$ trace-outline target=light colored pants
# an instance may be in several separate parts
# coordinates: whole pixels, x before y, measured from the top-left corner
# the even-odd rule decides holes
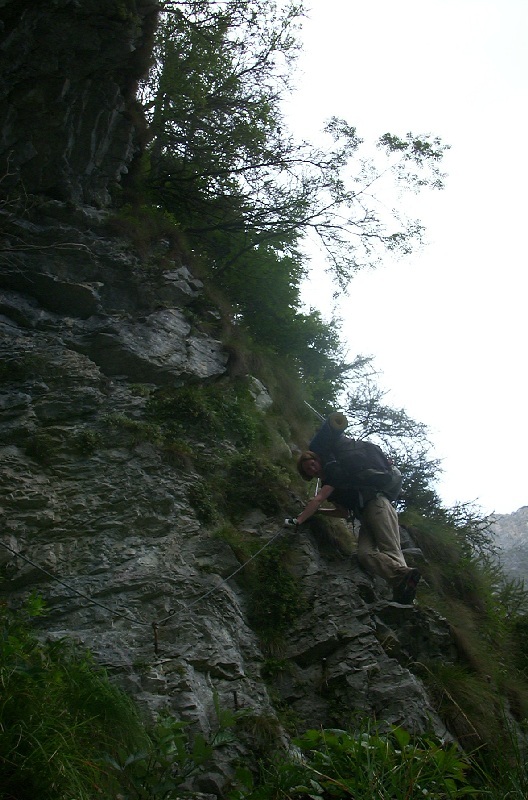
[[[401,550],[398,517],[396,511],[388,499],[384,495],[379,495],[365,505],[361,518],[361,524],[358,536],[358,561],[366,572],[383,577],[393,587],[398,584],[409,571]]]

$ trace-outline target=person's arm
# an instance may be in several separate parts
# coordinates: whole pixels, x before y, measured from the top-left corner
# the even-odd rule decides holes
[[[296,521],[298,525],[302,524],[315,514],[319,509],[320,505],[329,497],[335,488],[329,485],[324,485],[316,495],[308,502],[303,511],[297,518]],[[336,509],[327,509],[331,512]]]

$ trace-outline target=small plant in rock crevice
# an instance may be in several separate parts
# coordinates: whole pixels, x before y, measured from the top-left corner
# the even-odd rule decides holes
[[[208,385],[198,384],[175,388],[162,388],[152,393],[147,403],[146,412],[147,418],[165,427],[167,435],[179,435],[183,432],[191,436],[206,436],[209,441],[220,441],[225,439],[243,447],[248,447],[265,438],[266,433],[264,424],[246,387],[242,384],[235,386],[223,383]]]
[[[161,447],[162,458],[170,465],[187,469],[191,468],[195,455],[189,444],[181,439],[169,439]]]
[[[272,680],[282,675],[288,675],[292,673],[293,669],[292,664],[288,659],[269,657],[267,657],[263,665],[261,671],[262,677],[266,680]]]
[[[299,582],[287,569],[287,552],[290,544],[283,540],[274,543],[260,555],[255,568],[254,579],[249,590],[248,620],[258,633],[265,644],[276,645],[281,641],[295,621],[307,608]]]
[[[268,667],[271,675],[272,665],[282,663],[285,670],[287,662],[281,661],[278,653],[281,649],[286,634],[296,620],[306,609],[306,602],[303,596],[301,584],[288,568],[288,561],[291,543],[288,539],[284,538],[271,542],[268,546],[262,541],[230,525],[225,525],[216,531],[214,535],[228,543],[239,561],[246,565],[237,576],[237,580],[243,588],[247,597],[248,607],[248,620],[269,652]],[[258,558],[251,559],[260,550]]]
[[[245,714],[240,717],[237,723],[237,731],[241,736],[241,738],[247,738],[255,755],[261,758],[269,756],[276,752],[280,748],[282,732],[280,720],[276,716],[269,714],[257,714],[248,710]]]
[[[220,539],[229,545],[240,562],[247,562],[257,550],[257,541],[247,533],[236,528],[234,525],[227,523],[216,529],[213,534],[214,538]],[[252,568],[252,565],[248,565],[242,576],[247,575],[247,569]]]
[[[226,482],[225,504],[227,513],[235,517],[252,508],[260,509],[269,516],[279,513],[289,499],[288,492],[290,485],[290,476],[285,470],[269,461],[265,456],[257,454],[253,451],[247,450],[235,454],[228,462]]]
[[[86,457],[91,455],[103,445],[103,437],[100,432],[88,429],[84,429],[74,434],[72,438],[72,444],[77,453],[82,456]]]
[[[209,525],[217,520],[219,515],[218,510],[213,498],[211,489],[205,480],[196,479],[188,489],[188,494],[189,500],[199,520],[205,525]]]
[[[38,431],[28,437],[25,441],[25,451],[28,456],[44,466],[50,465],[60,448],[61,442],[58,437],[44,431]]]
[[[105,421],[110,430],[118,435],[120,445],[134,446],[143,442],[148,442],[156,446],[162,445],[164,441],[164,437],[162,431],[159,426],[151,422],[140,419],[134,419],[118,412],[106,416]]]

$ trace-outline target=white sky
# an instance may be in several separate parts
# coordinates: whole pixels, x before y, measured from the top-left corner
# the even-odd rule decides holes
[[[390,390],[386,400],[430,427],[436,456],[442,459],[444,474],[437,488],[445,505],[475,500],[485,513],[510,513],[528,503],[528,438],[526,418],[527,220],[528,160],[527,156],[528,0],[313,0],[303,27],[304,52],[300,59],[296,93],[288,105],[289,125],[299,135],[314,139],[326,119],[333,115],[345,118],[366,141],[385,133],[432,133],[451,146],[443,162],[448,174],[445,191],[424,193],[415,212],[413,195],[409,195],[409,209],[426,224],[428,247],[402,262],[388,257],[379,270],[359,273],[340,307],[349,354],[373,355],[382,386]],[[320,275],[306,287],[305,300],[327,314],[332,290]]]

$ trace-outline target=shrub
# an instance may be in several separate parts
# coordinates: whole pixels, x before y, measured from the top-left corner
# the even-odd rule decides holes
[[[43,613],[43,602],[35,596],[18,613],[0,605],[0,628],[2,644],[0,652],[0,800],[92,800],[96,797],[106,800],[122,797],[131,800],[173,800],[182,796],[181,784],[205,769],[215,748],[234,741],[233,728],[245,710],[235,713],[220,709],[215,696],[217,728],[208,741],[200,734],[190,735],[187,724],[168,715],[162,716],[148,731],[143,725],[131,700],[110,681],[104,670],[95,665],[90,655],[66,640],[41,644],[31,629],[31,619]]]
[[[60,446],[60,442],[58,438],[46,432],[38,432],[26,439],[25,447],[25,451],[28,456],[44,466],[51,464]]]
[[[240,792],[238,796],[255,800],[278,800],[285,797],[308,797],[312,800],[329,800],[333,798],[349,798],[353,800],[393,800],[398,797],[407,800],[442,800],[459,798],[479,794],[467,779],[471,769],[470,760],[461,753],[456,745],[442,743],[433,736],[413,737],[403,729],[395,727],[388,734],[383,734],[368,726],[354,734],[339,730],[308,731],[294,742],[302,751],[302,759],[276,762],[263,769],[260,783],[256,786],[247,772],[241,772],[238,777],[246,783],[246,791]]]
[[[288,568],[288,559],[290,551],[290,541],[287,537],[278,538],[266,544],[231,526],[224,526],[215,532],[215,536],[224,540],[231,548],[239,561],[245,565],[237,579],[245,591],[248,598],[248,620],[266,645],[281,645],[285,634],[297,618],[306,608],[300,583],[291,573]],[[258,558],[253,557],[258,553]]]
[[[173,260],[185,258],[188,251],[186,240],[174,216],[164,209],[151,205],[144,204],[140,205],[125,204],[107,223],[108,233],[122,237],[128,237],[142,258],[143,268],[154,266],[145,262],[145,258],[162,241],[167,242],[167,254]],[[163,270],[158,267],[158,272]]]
[[[287,493],[290,483],[289,477],[285,471],[273,464],[263,456],[258,456],[250,451],[244,451],[236,454],[230,461],[228,470],[225,502],[228,513],[236,515],[249,508],[260,508],[265,514],[274,515],[282,509],[287,501]]]
[[[246,388],[241,385],[237,387],[223,384],[207,385],[200,384],[176,388],[162,388],[153,393],[147,403],[147,416],[165,427],[166,434],[172,436],[180,435],[183,430],[188,434],[207,436],[207,440],[224,438],[246,448],[265,436],[263,423]]]
[[[259,556],[249,594],[248,620],[266,642],[278,642],[290,628],[297,617],[305,610],[306,604],[303,598],[299,582],[288,570],[286,562],[289,545],[287,540],[283,539],[275,542]]]
[[[75,434],[72,441],[74,449],[82,456],[87,457],[93,454],[96,450],[102,446],[103,442],[103,437],[96,431],[88,429],[84,429]]]
[[[131,418],[119,413],[108,414],[105,421],[111,430],[119,432],[121,441],[125,438],[124,443],[129,446],[134,446],[143,442],[148,442],[154,445],[162,445],[164,441],[163,434],[159,426],[153,423]]]

